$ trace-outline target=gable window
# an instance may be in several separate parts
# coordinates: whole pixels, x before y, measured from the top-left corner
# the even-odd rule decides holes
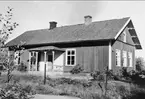
[[[127,52],[125,51],[123,51],[123,55],[122,60],[123,67],[127,67]]]
[[[124,31],[123,34],[123,42],[126,42],[126,31]]]
[[[67,49],[66,52],[66,65],[69,66],[75,66],[76,64],[76,49]]]
[[[130,52],[128,52],[128,63],[129,67],[132,67],[132,53]]]
[[[116,66],[121,66],[121,54],[120,50],[116,49]]]

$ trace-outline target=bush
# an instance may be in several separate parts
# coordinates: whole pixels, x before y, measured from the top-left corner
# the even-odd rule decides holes
[[[23,62],[21,62],[17,69],[18,71],[25,72],[27,71],[27,65]]]
[[[101,73],[99,71],[95,71],[90,74],[92,76],[93,80],[98,80],[98,78]]]
[[[116,92],[122,97],[126,99],[130,93],[128,89],[124,86],[122,85],[116,87]]]
[[[1,99],[27,99],[34,98],[32,96],[34,93],[34,91],[33,91],[31,86],[27,85],[27,86],[20,85],[22,84],[14,83],[16,84],[8,84],[0,90],[0,95]]]
[[[129,78],[129,73],[127,71],[127,67],[122,67],[121,71],[120,69],[121,73],[121,76],[126,79],[128,76]]]
[[[133,84],[143,85],[145,81],[145,71],[138,71],[132,70],[128,72],[127,69],[128,68],[123,67],[120,71],[120,73],[118,74],[113,74],[114,76],[114,80],[119,80],[129,82],[135,83]]]
[[[136,85],[132,85],[130,88],[130,93],[127,97],[127,99],[144,99],[145,95],[145,89],[140,87]],[[124,99],[126,99],[125,97]]]
[[[80,66],[79,64],[75,66],[70,72],[72,74],[77,74],[82,72],[83,70],[82,66]]]
[[[142,57],[138,57],[137,59],[136,57],[136,70],[139,71],[145,70],[145,62],[143,58]]]

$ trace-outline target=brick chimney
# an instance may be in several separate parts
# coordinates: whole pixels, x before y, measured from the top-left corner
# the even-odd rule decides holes
[[[93,16],[88,15],[84,16],[84,23],[85,25],[89,25],[92,21],[92,17]]]
[[[57,22],[53,21],[49,22],[50,24],[50,28],[48,29],[52,29],[56,28],[57,24]]]

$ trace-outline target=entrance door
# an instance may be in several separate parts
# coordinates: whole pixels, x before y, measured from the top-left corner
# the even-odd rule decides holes
[[[52,70],[52,66],[53,56],[51,52],[47,52],[46,55],[46,71],[51,71]],[[45,55],[43,51],[38,53],[40,54],[37,56],[39,56],[38,60],[39,64],[39,71],[44,71],[45,61]]]
[[[53,62],[52,64],[53,60],[53,55],[52,54],[48,54],[47,57],[47,68],[48,72],[50,70],[52,70],[53,66],[52,68]]]

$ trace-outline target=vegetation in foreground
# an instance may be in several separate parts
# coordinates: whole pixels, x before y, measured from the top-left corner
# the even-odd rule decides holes
[[[18,97],[22,96],[22,98],[11,98],[14,99],[28,99],[32,98],[33,94],[46,94],[59,95],[63,95],[79,97],[82,99],[137,99],[145,96],[145,91],[143,86],[140,86],[136,84],[131,83],[127,83],[119,81],[109,80],[108,83],[106,96],[102,95],[102,91],[99,85],[98,86],[98,81],[94,80],[89,80],[91,79],[85,80],[74,79],[66,78],[51,78],[47,76],[47,80],[46,85],[43,85],[43,77],[34,75],[32,75],[25,73],[20,74],[22,75],[14,74],[12,79],[9,84],[5,84],[6,78],[5,80],[6,75],[4,73],[0,78],[0,86],[3,90],[0,91],[4,93],[3,97]],[[14,94],[18,92],[22,92],[22,94]],[[10,92],[13,92],[13,94],[8,93]],[[10,99],[8,98],[1,98],[4,99]],[[99,83],[102,84],[104,83]]]

